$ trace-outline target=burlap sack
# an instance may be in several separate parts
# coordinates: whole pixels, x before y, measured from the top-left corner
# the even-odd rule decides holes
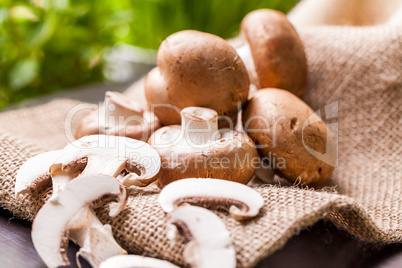
[[[265,199],[265,205],[257,218],[245,223],[238,223],[224,213],[216,212],[223,220],[231,234],[236,249],[238,267],[250,267],[284,245],[288,239],[300,230],[324,218],[332,221],[339,227],[364,240],[388,243],[401,241],[402,237],[402,161],[401,157],[402,121],[402,27],[398,22],[368,27],[322,26],[311,26],[298,28],[304,41],[309,61],[309,84],[304,100],[316,110],[337,102],[338,106],[338,118],[330,119],[339,125],[339,162],[330,181],[338,192],[269,185],[254,187]],[[64,118],[69,109],[79,102],[70,100],[56,100],[44,105],[0,114],[0,206],[12,211],[15,216],[32,220],[50,191],[46,191],[35,197],[27,196],[14,200],[15,174],[22,163],[36,153],[63,147],[67,141],[64,130]],[[165,259],[180,265],[184,264],[183,257],[184,239],[175,245],[167,240],[164,215],[157,203],[157,189],[130,189],[130,197],[126,209],[113,220],[108,217],[105,209],[99,209],[97,213],[102,221],[111,224],[117,241],[130,252]],[[314,14],[313,6],[300,7],[292,16],[297,25],[304,25],[298,14]],[[136,90],[129,90],[128,95],[138,98],[144,94],[135,85]],[[322,7],[320,12],[326,12]]]

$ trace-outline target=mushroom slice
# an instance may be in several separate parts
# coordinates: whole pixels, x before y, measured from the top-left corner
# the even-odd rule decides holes
[[[113,236],[111,227],[109,224],[103,225],[96,216],[92,210],[86,207],[88,209],[81,209],[74,218],[69,221],[68,228],[70,231],[69,238],[81,247],[77,254],[77,264],[78,262],[78,256],[81,256],[90,263],[92,267],[99,267],[101,262],[110,257],[127,253],[115,240]]]
[[[16,178],[15,191],[15,196],[17,199],[19,195],[27,193],[36,193],[43,188],[51,185],[51,177],[49,173],[49,168],[60,155],[63,150],[55,150],[39,154],[29,159],[22,165],[18,171]]]
[[[175,239],[180,230],[189,241],[184,250],[184,260],[193,267],[203,268],[218,267],[222,268],[227,267],[236,267],[236,254],[229,233],[220,218],[213,213],[203,208],[190,206],[181,206],[172,211],[169,215],[168,222],[172,226],[170,237]]]
[[[68,244],[69,222],[82,208],[87,206],[96,200],[104,196],[115,196],[120,203],[123,196],[125,199],[125,189],[116,179],[109,176],[101,175],[95,175],[91,176],[81,176],[68,183],[63,190],[59,192],[46,202],[44,206],[39,211],[33,223],[32,230],[32,237],[33,243],[39,255],[48,267],[69,266],[69,262],[66,256],[66,249]],[[103,258],[107,257],[110,253],[108,248],[103,248]]]
[[[102,262],[99,268],[179,268],[179,267],[166,261],[148,257],[133,255],[121,255],[117,256],[111,257],[106,260]]]
[[[155,180],[160,168],[161,164],[160,158],[158,152],[148,144],[144,142],[124,137],[101,135],[86,136],[75,141],[64,148],[63,153],[55,162],[51,170],[60,171],[66,171],[85,161],[86,165],[83,168],[81,175],[94,174],[102,174],[111,176],[120,179],[123,184],[127,186],[135,185],[143,187],[148,185]]]
[[[172,211],[177,207],[185,203],[201,206],[214,209],[222,209],[230,212],[231,216],[238,221],[250,219],[258,214],[264,203],[263,199],[259,193],[247,186],[239,183],[218,179],[200,178],[198,179],[192,178],[180,180],[171,183],[164,188],[162,190],[158,198],[159,203],[163,210],[168,213]]]

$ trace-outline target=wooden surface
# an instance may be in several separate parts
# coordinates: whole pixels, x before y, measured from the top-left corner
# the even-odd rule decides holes
[[[387,246],[361,242],[351,237],[346,233],[338,230],[329,222],[325,223],[321,221],[307,230],[300,231],[300,234],[290,239],[283,249],[278,251],[258,264],[258,268],[268,267],[273,268],[286,268],[290,267],[309,268],[319,268],[323,267],[327,268],[354,267],[352,268],[374,267],[393,268],[402,267],[402,244],[396,244]],[[31,224],[26,221],[14,218],[7,210],[0,209],[0,267],[5,268],[22,268],[31,267],[40,268],[45,266],[36,252],[33,246],[30,234]],[[75,260],[75,254],[79,248],[72,243],[69,244],[68,256],[72,267],[77,267]],[[85,261],[81,259],[82,267],[90,267]]]
[[[328,268],[351,267],[355,268],[364,267],[372,267],[393,268],[402,267],[402,244],[382,245],[362,242],[355,239],[343,231],[338,230],[330,223],[321,221],[307,230],[302,231],[294,237],[281,249],[259,263],[257,267],[269,267],[273,268],[280,267],[320,268],[324,267]],[[33,246],[30,234],[31,224],[26,221],[14,218],[8,211],[0,208],[0,268],[19,268],[32,267],[39,268],[45,266],[36,252]],[[56,97],[65,97],[78,99],[83,101],[96,103],[103,100],[104,92],[108,90],[123,91],[129,84],[114,85],[110,84],[85,87],[24,103],[10,108],[12,109],[24,106],[30,106],[42,103]],[[72,267],[77,267],[75,260],[75,254],[79,248],[70,242],[68,254]],[[151,67],[143,67],[133,79],[137,79],[147,72]],[[82,258],[82,267],[90,267]]]

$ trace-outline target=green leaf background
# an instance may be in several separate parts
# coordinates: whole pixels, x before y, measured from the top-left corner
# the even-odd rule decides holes
[[[167,36],[177,31],[188,29],[194,29],[211,33],[227,38],[235,36],[238,32],[240,22],[246,13],[259,8],[271,8],[286,12],[296,4],[298,0],[130,0],[80,0],[33,0],[29,1],[11,0],[0,0],[0,109],[12,103],[16,103],[25,99],[82,85],[103,81],[104,77],[102,72],[104,51],[118,43],[125,43],[141,47],[156,49]]]

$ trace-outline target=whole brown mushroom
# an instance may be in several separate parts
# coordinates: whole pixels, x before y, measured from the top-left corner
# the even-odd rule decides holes
[[[247,184],[253,176],[258,159],[258,154],[253,141],[245,133],[227,129],[218,130],[217,117],[217,112],[211,109],[198,107],[187,107],[181,111],[182,121],[182,125],[164,127],[156,131],[147,142],[157,150],[161,158],[161,169],[157,177],[157,185],[161,188],[170,183],[180,179],[193,177],[202,178],[217,178]]]
[[[307,63],[304,46],[298,34],[292,25],[283,13],[277,11],[266,9],[260,9],[252,12],[245,16],[241,25],[241,35],[245,40],[245,44],[237,48],[237,51],[245,63],[250,75],[252,82],[259,88],[267,88],[272,87],[285,89],[300,97],[304,92],[307,82]]]
[[[243,112],[243,125],[245,130],[256,143],[260,153],[261,157],[269,160],[274,170],[282,176],[294,182],[300,180],[301,184],[317,187],[323,185],[331,175],[336,164],[336,160],[337,154],[335,141],[332,134],[328,129],[324,121],[306,104],[300,99],[291,93],[285,90],[272,88],[259,90],[250,100]]]
[[[206,107],[217,111],[219,115],[226,116],[232,119],[236,119],[239,104],[243,105],[247,100],[250,84],[246,68],[234,48],[221,38],[211,34],[190,30],[174,33],[163,41],[158,51],[157,60],[158,67],[154,68],[146,77],[145,86],[146,97],[151,109],[164,125],[180,124],[180,110],[186,107],[193,106]],[[219,120],[220,126],[228,126],[228,122]]]

